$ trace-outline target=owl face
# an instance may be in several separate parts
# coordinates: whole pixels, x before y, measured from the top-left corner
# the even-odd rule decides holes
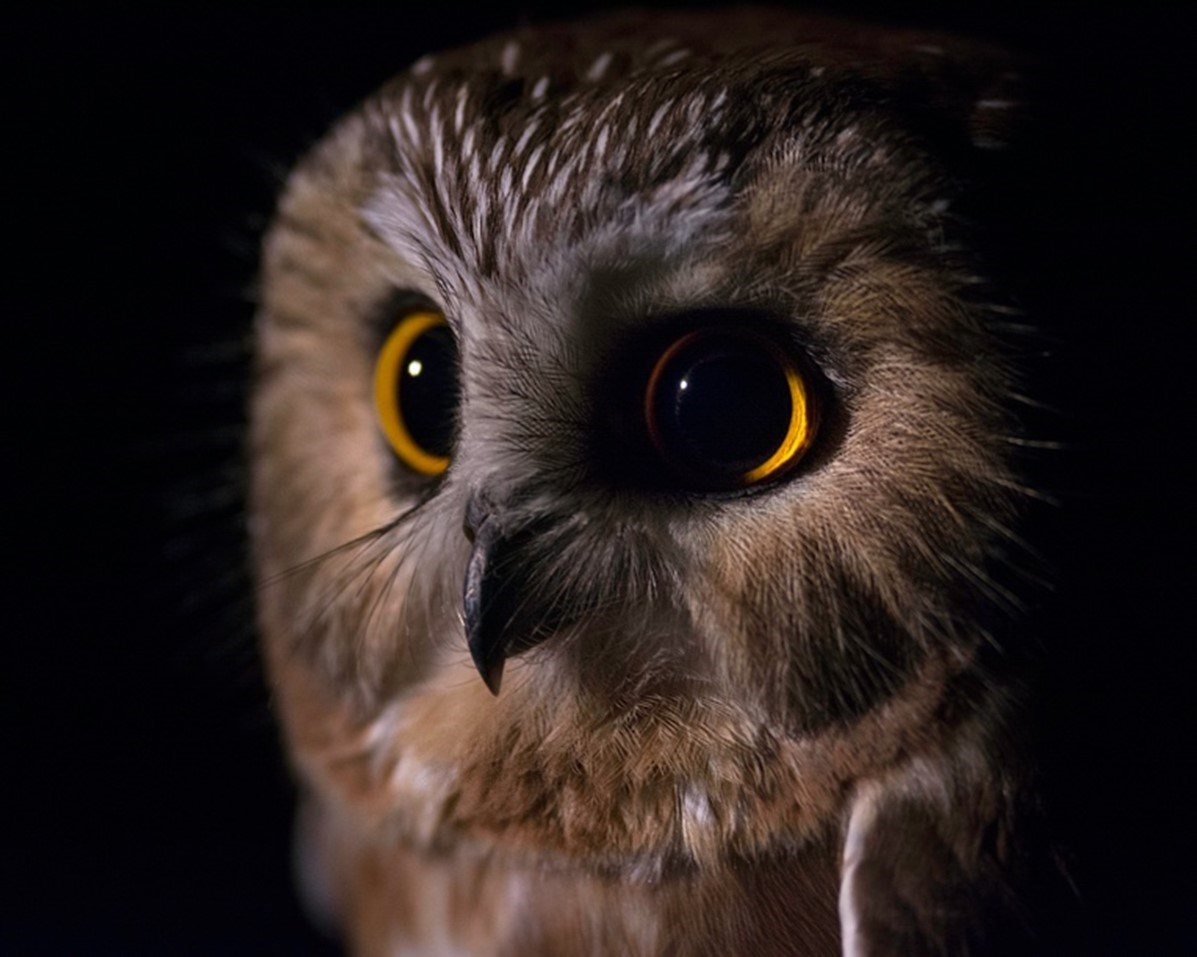
[[[851,786],[937,735],[955,685],[1005,603],[996,565],[1018,507],[1006,412],[1011,385],[964,222],[973,158],[994,136],[978,100],[994,102],[989,61],[898,35],[871,44],[814,20],[759,21],[759,13],[630,29],[628,19],[517,35],[416,64],[341,123],[293,175],[265,246],[253,423],[253,532],[265,646],[293,757],[311,788],[419,847],[456,839],[651,873],[727,856],[763,854],[819,839]],[[956,99],[931,96],[941,72],[957,71]]]

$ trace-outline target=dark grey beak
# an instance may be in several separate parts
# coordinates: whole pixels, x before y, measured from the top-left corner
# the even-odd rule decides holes
[[[537,575],[538,566],[543,569],[543,560],[537,560],[552,526],[547,521],[531,521],[500,505],[494,505],[485,494],[475,494],[470,500],[463,529],[473,545],[464,580],[463,607],[467,643],[475,665],[491,693],[498,695],[506,659],[529,648],[555,633],[565,620],[560,608],[546,592],[543,577]]]
[[[504,583],[497,574],[499,563],[498,559],[503,539],[499,523],[490,512],[482,513],[480,508],[475,506],[476,499],[471,499],[465,530],[473,542],[464,582],[463,607],[467,642],[474,664],[488,688],[496,696],[499,692],[506,656],[503,636],[511,619],[504,614],[497,599],[504,590]]]

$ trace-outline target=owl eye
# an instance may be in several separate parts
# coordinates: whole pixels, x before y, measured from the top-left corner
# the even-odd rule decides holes
[[[390,444],[403,463],[419,474],[433,476],[443,473],[448,467],[453,446],[455,420],[459,400],[457,348],[452,333],[443,316],[432,311],[419,311],[404,315],[385,340],[375,365],[374,390],[376,410],[381,427]]]
[[[815,407],[808,384],[794,359],[773,342],[761,336],[737,330],[710,329],[690,332],[673,342],[657,360],[650,374],[644,398],[644,414],[651,443],[667,464],[698,485],[716,489],[743,488],[774,478],[798,462],[811,446],[816,429]]]

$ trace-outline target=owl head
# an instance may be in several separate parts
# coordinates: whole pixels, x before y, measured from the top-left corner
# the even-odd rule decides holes
[[[854,784],[937,742],[976,686],[978,650],[999,637],[1012,602],[1002,580],[1023,497],[1012,455],[1014,373],[969,213],[977,204],[978,175],[1001,146],[1015,79],[988,49],[925,34],[879,33],[816,19],[753,11],[705,16],[622,17],[515,33],[417,62],[340,123],[293,173],[264,246],[252,423],[252,526],[263,640],[292,756],[309,789],[416,848],[469,839],[542,859],[582,861],[603,872],[648,874],[803,845],[825,833]]]

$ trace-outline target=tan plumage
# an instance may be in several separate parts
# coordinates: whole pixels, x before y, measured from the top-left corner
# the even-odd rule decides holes
[[[1015,78],[1001,56],[959,41],[753,10],[704,16],[632,16],[520,32],[417,63],[340,124],[294,173],[265,244],[253,424],[253,529],[265,650],[291,754],[306,791],[303,868],[313,906],[342,926],[356,953],[683,954],[964,953],[1005,946],[1020,933],[1024,849],[1019,822],[1034,806],[1012,730],[1017,698],[986,657],[1015,636],[1008,564],[1024,495],[1014,462],[1011,357],[965,214],[986,155],[1004,144]],[[819,406],[814,443],[789,470],[734,493],[657,461],[640,422],[641,366],[677,327],[727,330],[790,355]],[[459,357],[451,464],[443,476],[422,476],[394,456],[379,428],[371,395],[375,358],[392,324],[415,308],[443,311]]]

